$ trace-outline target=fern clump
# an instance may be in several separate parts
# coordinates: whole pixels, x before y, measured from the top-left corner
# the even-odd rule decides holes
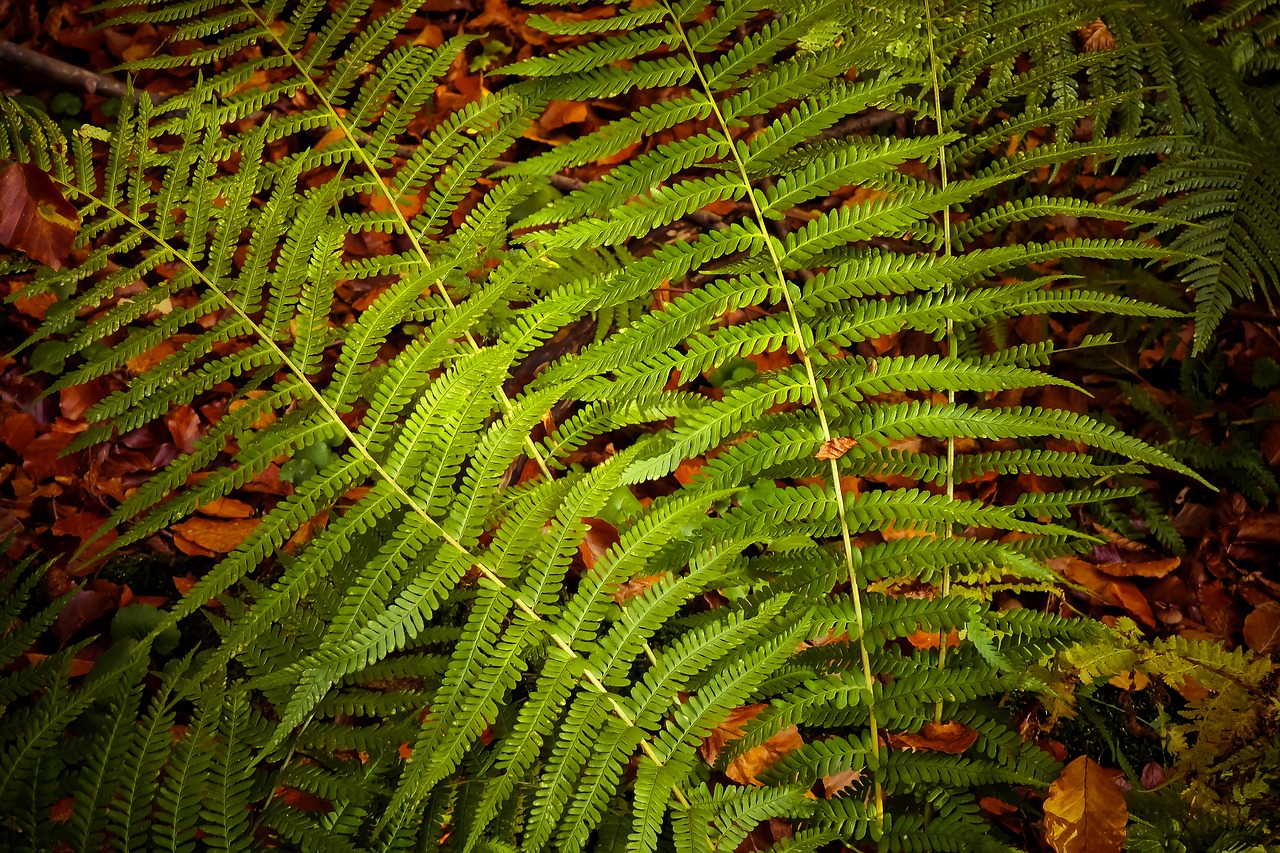
[[[156,3],[118,19],[171,25],[181,49],[138,67],[200,66],[203,75],[161,107],[139,92],[110,133],[85,128],[67,146],[38,120],[9,111],[12,152],[39,161],[81,210],[83,263],[36,274],[24,293],[75,291],[33,338],[60,340],[73,366],[53,390],[109,375],[168,340],[176,348],[93,407],[77,449],[139,427],[227,382],[238,399],[198,443],[122,502],[110,520],[125,548],[292,459],[294,488],[185,596],[78,687],[61,683],[30,704],[5,755],[0,793],[15,839],[36,848],[71,837],[120,850],[276,847],[310,849],[732,850],[759,821],[780,816],[800,827],[787,849],[877,839],[889,850],[998,847],[976,806],[976,785],[1046,785],[1055,764],[1018,738],[998,700],[1008,691],[1044,688],[1032,666],[1095,634],[1094,626],[1026,610],[991,612],[984,601],[995,589],[1052,585],[1045,561],[1090,540],[1064,522],[1076,505],[1134,494],[1104,481],[1157,466],[1192,475],[1170,456],[1103,422],[1018,401],[1023,391],[1070,384],[1046,371],[1055,343],[1004,345],[991,331],[1015,316],[1081,312],[1171,316],[1175,313],[1042,272],[1046,261],[1158,260],[1165,252],[1137,239],[1098,238],[992,245],[1001,228],[1059,214],[1124,223],[1162,223],[1151,213],[1035,192],[1031,177],[1081,162],[1102,163],[1153,150],[1130,133],[1081,132],[1133,93],[1092,96],[1076,82],[1111,56],[1051,50],[1087,17],[1068,4],[1040,2],[948,6],[659,2],[586,19],[550,11],[529,20],[547,32],[589,36],[585,44],[504,67],[508,81],[409,142],[405,132],[469,37],[420,48],[406,31],[419,1],[374,14],[366,2]],[[556,149],[496,166],[549,100],[600,100],[650,88],[668,95]],[[752,787],[724,787],[698,748],[733,709],[766,704],[722,757],[724,763],[794,724],[806,743]],[[557,172],[610,157],[666,133],[601,177],[530,212],[525,202]],[[1099,486],[997,502],[976,484],[1017,474],[1089,478]],[[218,640],[170,662],[142,695],[161,637],[198,615],[214,624]],[[958,726],[974,738],[959,754],[891,747],[930,724]],[[869,109],[893,110],[918,131],[898,138],[851,134],[840,123]],[[329,316],[339,285],[372,278],[381,295],[343,326]],[[765,353],[776,366],[707,392],[701,373]],[[62,773],[76,771],[75,823],[48,820]],[[394,237],[386,255],[351,257],[346,238],[375,231]],[[110,723],[56,751],[57,733],[103,708]],[[713,208],[717,226],[672,240],[661,229]],[[623,505],[616,536],[602,551],[586,543],[600,518]],[[590,341],[548,360],[556,335],[594,321]],[[281,119],[256,121],[255,113],[285,96],[310,105]],[[855,781],[835,797],[814,798],[816,780],[848,772]],[[890,334],[912,341],[913,354],[879,355],[868,342]],[[1026,150],[1006,143],[1027,128],[1051,128],[1050,140]],[[661,309],[638,311],[670,282],[686,283]],[[304,543],[298,529],[324,511],[330,520]],[[699,605],[715,589],[734,591],[714,608]],[[153,310],[179,292],[186,308]]]

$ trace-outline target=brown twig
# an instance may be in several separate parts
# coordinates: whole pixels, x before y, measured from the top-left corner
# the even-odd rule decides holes
[[[1261,325],[1280,326],[1280,316],[1266,312],[1241,309],[1231,309],[1226,312],[1226,318],[1248,323],[1252,323]]]
[[[24,77],[16,81],[23,84],[33,84],[43,82],[33,75],[39,75],[64,87],[92,94],[101,94],[108,97],[123,98],[126,93],[126,84],[110,77],[90,71],[5,40],[0,40],[0,62],[21,68],[32,73],[30,79]]]

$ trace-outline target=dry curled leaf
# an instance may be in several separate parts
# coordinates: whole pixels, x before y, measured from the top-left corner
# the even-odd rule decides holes
[[[816,460],[826,461],[840,458],[856,445],[856,440],[846,437],[835,437],[825,441],[815,456]]]
[[[1110,50],[1116,47],[1116,39],[1104,22],[1100,19],[1096,19],[1079,30],[1083,40],[1085,52],[1094,52]]]
[[[1120,853],[1126,837],[1127,807],[1122,793],[1104,769],[1086,756],[1081,756],[1070,763],[1051,787],[1044,804],[1046,841],[1056,853]]]

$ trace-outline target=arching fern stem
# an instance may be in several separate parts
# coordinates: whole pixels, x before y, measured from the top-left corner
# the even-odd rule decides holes
[[[663,4],[670,18],[670,25],[678,36],[689,58],[699,83],[725,138],[751,204],[753,214],[777,278],[777,286],[790,320],[797,354],[804,365],[824,442],[830,442],[833,438],[823,405],[821,393],[812,362],[805,345],[802,326],[777,252],[739,150],[732,142],[731,132],[678,15],[665,0]],[[858,632],[861,664],[869,695],[874,697],[875,680],[866,643],[865,621],[850,528],[846,514],[842,485],[837,458],[829,460],[834,499],[840,522],[844,557]],[[873,700],[867,709],[872,753],[878,765],[880,756],[879,731]],[[884,817],[883,786],[877,777],[874,781],[875,810],[877,826],[883,828]]]
[[[945,195],[949,181],[947,168],[939,65],[936,49],[932,13],[932,0],[923,0],[931,76],[931,84],[935,113],[935,133],[939,136],[938,161],[940,188]],[[955,492],[955,435],[948,435],[946,447],[945,488],[948,499],[953,501]],[[949,258],[953,255],[950,206],[943,207],[943,256]],[[946,320],[946,349],[949,358],[955,358],[957,347],[953,317],[948,316]],[[943,565],[941,594],[945,597],[950,594],[951,580],[951,564],[947,562]],[[942,630],[939,635],[939,669],[945,668],[948,631]],[[935,707],[935,722],[941,723],[943,715],[943,703],[940,698]],[[946,393],[949,407],[955,405],[956,391],[949,387]],[[951,298],[954,284],[949,279],[946,286],[947,297]],[[954,530],[948,525],[947,537],[954,535]]]

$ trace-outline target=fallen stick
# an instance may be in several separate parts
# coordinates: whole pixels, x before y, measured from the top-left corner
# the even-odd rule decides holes
[[[123,98],[126,93],[126,84],[110,77],[87,70],[10,42],[0,39],[0,62],[25,69],[35,75],[40,75],[65,87],[82,91],[91,94],[101,94],[108,97]],[[33,76],[32,83],[41,82]],[[19,79],[20,84],[28,82],[24,79]]]

